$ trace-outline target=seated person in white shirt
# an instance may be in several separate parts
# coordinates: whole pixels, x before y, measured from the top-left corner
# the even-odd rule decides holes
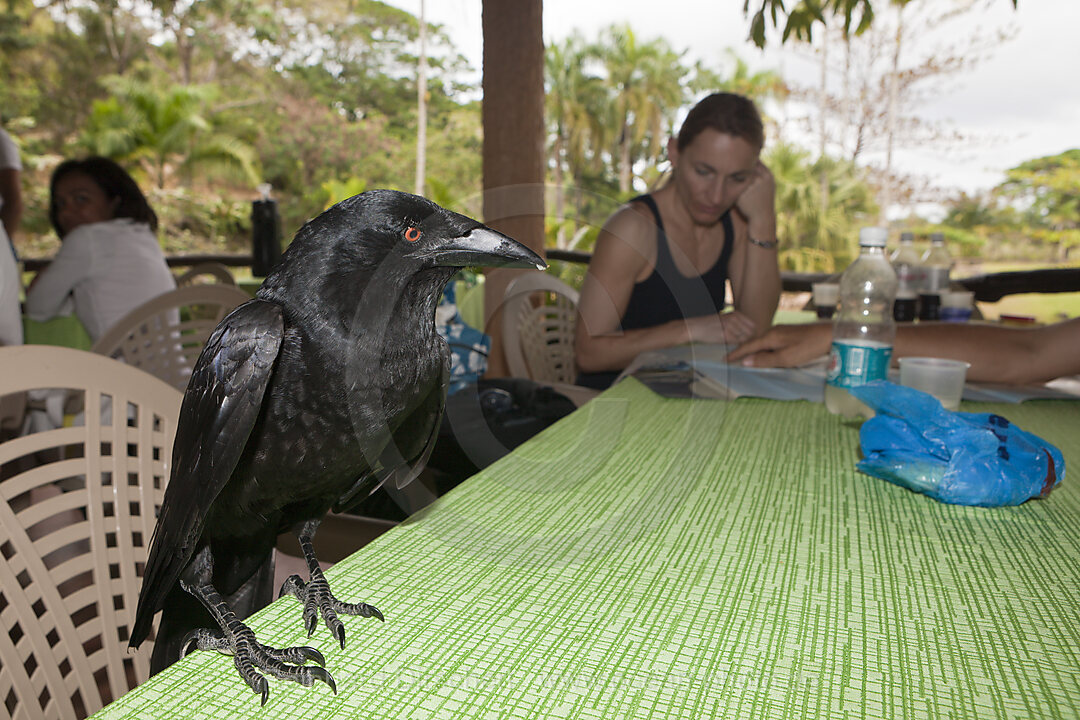
[[[114,161],[99,156],[80,160],[68,160],[58,166],[51,178],[49,217],[62,242],[61,248],[51,263],[37,275],[26,294],[25,312],[31,319],[42,321],[73,311],[85,327],[92,341],[96,341],[119,319],[148,300],[177,287],[156,237],[157,217],[132,177]]]

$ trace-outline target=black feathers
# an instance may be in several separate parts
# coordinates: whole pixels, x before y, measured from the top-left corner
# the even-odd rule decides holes
[[[514,241],[419,197],[391,191],[371,191],[341,202],[303,227],[255,298],[228,315],[205,346],[185,394],[174,450],[172,473],[153,541],[130,645],[137,646],[146,638],[155,612],[165,610],[153,653],[155,670],[177,659],[181,646],[232,650],[240,676],[265,697],[266,683],[257,670],[309,684],[320,669],[301,664],[312,655],[294,649],[248,652],[254,638],[238,619],[268,602],[267,567],[278,534],[292,528],[304,545],[329,507],[346,507],[379,481],[403,482],[415,476],[433,444],[443,408],[449,364],[448,349],[434,330],[433,313],[443,288],[458,267],[469,265],[543,265],[539,257]],[[312,574],[308,584],[297,578],[291,593],[328,592],[314,556],[305,551]],[[359,604],[341,612],[378,616],[372,607]],[[219,592],[236,613],[213,610]],[[344,643],[344,629],[328,619],[327,623]],[[218,626],[221,632],[191,632],[205,626]],[[180,589],[180,581],[201,604],[196,604]]]

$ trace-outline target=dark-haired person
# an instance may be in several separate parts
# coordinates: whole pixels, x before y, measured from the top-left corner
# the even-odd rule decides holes
[[[148,300],[176,287],[156,236],[157,217],[133,178],[114,161],[99,156],[81,160],[68,160],[58,166],[51,177],[49,218],[63,244],[51,264],[38,274],[26,293],[25,312],[32,319],[42,321],[73,310],[94,342],[123,316]]]
[[[575,348],[579,384],[602,390],[641,352],[693,342],[739,343],[768,329],[779,300],[781,285],[776,253],[775,185],[772,175],[759,158],[765,132],[758,111],[750,99],[730,93],[715,93],[703,99],[690,111],[677,135],[667,142],[672,175],[664,185],[652,193],[635,198],[610,217],[598,237],[579,300]],[[731,283],[733,311],[725,312],[727,280]]]

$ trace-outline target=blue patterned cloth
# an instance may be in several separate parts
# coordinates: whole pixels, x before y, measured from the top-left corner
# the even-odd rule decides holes
[[[470,384],[475,384],[486,370],[491,338],[479,330],[465,323],[457,309],[454,287],[456,281],[452,280],[444,290],[442,301],[436,310],[436,329],[449,345],[452,359],[448,394],[452,394]]]

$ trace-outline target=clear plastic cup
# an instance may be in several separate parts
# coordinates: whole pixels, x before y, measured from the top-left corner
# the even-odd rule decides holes
[[[967,322],[973,313],[974,295],[973,291],[952,291],[941,293],[940,319],[944,321],[959,322]]]
[[[899,359],[900,373],[900,384],[928,393],[940,401],[947,410],[958,410],[964,386],[967,370],[971,364],[961,361],[928,357],[903,357]]]
[[[813,305],[814,304],[818,319],[826,319],[832,317],[836,309],[839,297],[839,285],[836,283],[830,283],[821,282],[817,283],[812,283]]]

